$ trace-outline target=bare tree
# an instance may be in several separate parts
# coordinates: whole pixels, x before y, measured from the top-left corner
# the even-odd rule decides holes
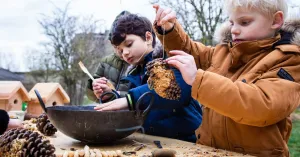
[[[40,50],[36,49],[35,50],[31,50],[31,52],[26,53],[25,57],[27,61],[27,66],[29,70],[29,71],[27,74],[28,81],[31,80],[31,83],[40,82],[47,82],[54,81],[53,78],[57,78],[58,75],[57,74],[55,69],[53,68],[52,67],[54,60],[50,52],[44,50]]]
[[[190,37],[194,40],[198,40],[205,44],[209,45],[213,45],[213,35],[216,29],[217,25],[224,21],[225,18],[222,14],[223,10],[222,9],[222,3],[218,0],[150,0],[150,3],[154,4],[160,4],[167,7],[171,8],[177,13],[177,17],[185,30]]]
[[[287,2],[290,2],[288,3],[289,5],[289,9],[288,13],[289,11],[289,16],[299,16],[300,12],[299,13],[300,5],[299,4],[295,4],[297,3],[295,2],[291,0]]]
[[[17,57],[12,55],[14,54],[5,52],[0,52],[0,67],[4,69],[6,69],[10,71],[15,71],[16,69],[16,63],[15,65],[16,58],[14,57]]]
[[[43,29],[45,34],[49,41],[50,42],[45,43],[44,45],[46,52],[52,57],[48,59],[49,64],[44,66],[49,69],[55,70],[57,75],[59,75],[62,81],[61,82],[64,88],[67,92],[70,97],[72,105],[79,105],[82,103],[86,85],[87,81],[87,77],[80,69],[77,62],[82,61],[86,65],[88,69],[94,69],[97,65],[98,61],[106,54],[105,40],[106,40],[104,33],[96,33],[97,29],[100,28],[99,21],[96,21],[91,18],[87,19],[83,19],[83,25],[81,22],[79,17],[68,15],[68,4],[64,9],[56,8],[52,16],[43,15],[42,19],[39,22]],[[43,61],[45,63],[48,61]]]

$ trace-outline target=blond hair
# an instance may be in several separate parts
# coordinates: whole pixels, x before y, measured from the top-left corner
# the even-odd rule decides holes
[[[287,15],[288,10],[288,6],[287,5],[286,0],[224,0],[224,6],[225,12],[230,13],[234,11],[239,8],[244,8],[253,10],[253,9],[265,15],[272,17],[274,13],[275,13],[278,11],[282,11],[283,13],[283,15]]]

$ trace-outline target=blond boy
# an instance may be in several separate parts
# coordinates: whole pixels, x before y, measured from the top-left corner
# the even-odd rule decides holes
[[[196,131],[197,143],[237,152],[259,156],[289,156],[287,143],[291,132],[292,126],[290,115],[300,103],[300,35],[299,21],[289,21],[284,24],[284,17],[287,13],[287,3],[283,0],[225,0],[226,5],[225,9],[228,13],[230,24],[228,28],[229,32],[225,31],[221,32],[224,36],[229,33],[229,38],[223,37],[221,43],[215,47],[206,46],[200,43],[191,40],[177,21],[175,12],[169,9],[164,10],[157,5],[153,6],[157,12],[155,25],[157,34],[160,40],[164,40],[164,46],[171,57],[167,59],[168,63],[178,68],[181,72],[185,81],[192,86],[192,97],[200,102],[204,106],[203,120],[201,125]]]

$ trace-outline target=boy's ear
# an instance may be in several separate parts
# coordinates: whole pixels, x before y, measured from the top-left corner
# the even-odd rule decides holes
[[[283,24],[284,22],[284,16],[282,11],[277,11],[273,16],[273,23],[271,28],[277,30],[279,30]]]
[[[147,44],[152,44],[153,38],[152,40],[153,37],[151,32],[148,31],[145,33]]]

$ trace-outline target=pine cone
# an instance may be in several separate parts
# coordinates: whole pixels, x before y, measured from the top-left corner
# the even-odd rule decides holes
[[[37,131],[36,122],[37,124],[37,119],[35,118],[31,118],[33,119],[23,121],[22,124],[23,124],[23,128],[33,131]]]
[[[38,130],[42,133],[47,136],[51,136],[55,134],[56,131],[57,133],[57,130],[50,121],[45,113],[41,114],[37,119],[37,122],[36,126]]]
[[[181,90],[179,86],[176,81],[174,73],[170,68],[166,62],[166,61],[161,58],[157,58],[159,59],[155,59],[147,64],[146,67],[147,71],[147,75],[149,75],[147,82],[150,89],[154,89],[157,94],[164,98],[172,100],[177,100],[179,99],[181,94]]]
[[[45,139],[42,135],[37,132],[33,132],[29,130],[25,129],[17,128],[19,129],[13,129],[8,131],[1,136],[0,137],[0,156],[3,157],[37,157],[42,156],[55,157],[55,148],[54,146],[50,144],[49,140]]]

